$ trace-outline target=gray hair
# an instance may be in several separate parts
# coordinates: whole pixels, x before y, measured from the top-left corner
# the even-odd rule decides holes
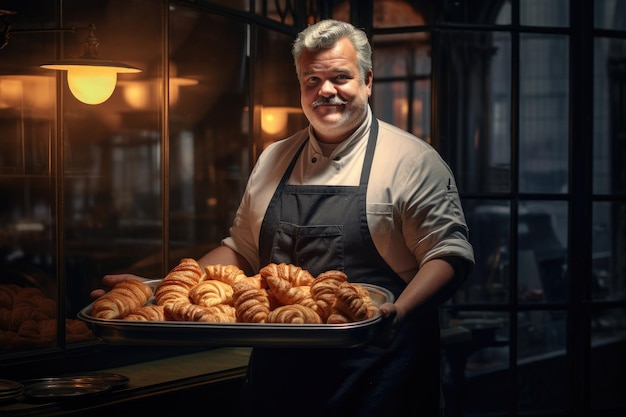
[[[323,20],[302,30],[297,36],[292,47],[292,53],[297,72],[298,70],[299,58],[304,49],[312,50],[329,49],[333,47],[337,42],[343,38],[349,39],[356,51],[358,66],[362,82],[365,81],[368,71],[372,69],[371,48],[369,41],[365,32],[346,22],[329,19]]]

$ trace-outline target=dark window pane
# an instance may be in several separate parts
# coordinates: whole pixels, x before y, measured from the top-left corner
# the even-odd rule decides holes
[[[511,106],[511,77],[510,34],[496,32],[444,32],[440,43],[442,58],[440,93],[441,97],[441,106],[439,110],[439,123],[441,142],[438,146],[445,159],[451,164],[462,192],[505,192],[510,189],[511,149]]]
[[[567,204],[563,202],[555,202],[542,201],[538,202],[520,202],[518,218],[518,297],[521,302],[564,302],[567,298],[568,291],[567,276],[567,235],[568,225]]]
[[[593,152],[593,185],[594,193],[601,194],[626,192],[626,128],[626,42],[622,39],[601,39],[595,40],[594,79],[594,129]]]
[[[392,27],[415,26],[426,24],[423,10],[418,9],[415,1],[393,0],[374,0],[373,5],[374,19],[373,26],[379,28]],[[422,3],[421,8],[425,7]]]
[[[594,299],[607,301],[614,300],[626,300],[626,259],[623,255],[626,247],[626,203],[595,202],[593,206],[592,247],[592,294]]]
[[[626,349],[626,310],[622,307],[612,309],[603,309],[596,312],[592,318],[591,366],[590,373],[590,382],[591,406],[593,410],[623,410],[626,406],[626,396],[621,382],[626,374],[626,363],[624,353]]]
[[[443,358],[443,390],[447,416],[468,415],[486,416],[492,413],[503,413],[510,409],[511,388],[509,372],[509,337],[510,327],[507,314],[484,311],[460,311],[452,309],[443,313],[442,330]]]
[[[446,23],[480,24],[484,25],[489,24],[506,25],[511,23],[511,4],[510,0],[501,1],[483,0],[475,0],[471,1],[452,1],[442,2],[443,20]]]
[[[596,28],[603,29],[626,30],[626,2],[619,0],[594,0],[594,24]]]
[[[521,35],[520,54],[519,166],[519,188],[521,192],[560,193],[567,192],[568,182],[569,90],[568,39],[562,36],[536,35]]]
[[[518,410],[525,412],[540,412],[544,413],[562,411],[567,409],[569,400],[568,395],[570,380],[570,368],[567,356],[566,343],[567,316],[564,312],[531,310],[520,312],[518,316],[518,356],[517,360],[518,370]]]
[[[486,201],[464,200],[463,205],[470,232],[470,241],[474,247],[476,264],[472,272],[464,284],[456,293],[454,299],[454,303],[506,303],[509,297],[510,277],[510,207],[508,203],[496,201]]]
[[[520,0],[520,24],[530,26],[542,26],[565,27],[569,26],[569,0]]]

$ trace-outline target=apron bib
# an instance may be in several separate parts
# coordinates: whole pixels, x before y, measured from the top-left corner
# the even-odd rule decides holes
[[[424,416],[437,416],[439,409],[439,327],[436,309],[426,309],[415,313],[405,319],[390,347],[368,346],[350,349],[258,348],[253,349],[244,390],[244,400],[252,415],[291,416],[407,416],[414,410]],[[359,186],[291,185],[287,183],[306,141],[295,155],[280,182],[269,204],[262,224],[259,243],[261,265],[272,263],[290,263],[306,269],[314,276],[331,269],[343,270],[351,281],[383,286],[399,296],[406,284],[388,265],[375,248],[368,228],[366,210],[366,193],[378,132],[378,121],[373,118]]]

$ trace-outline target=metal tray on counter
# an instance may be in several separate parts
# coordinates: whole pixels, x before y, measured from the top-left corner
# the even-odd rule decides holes
[[[373,341],[380,327],[381,319],[378,315],[370,319],[358,322],[343,324],[297,324],[215,323],[172,321],[152,321],[148,322],[100,319],[90,316],[93,303],[78,312],[78,318],[86,322],[98,338],[109,344],[138,345],[232,347],[313,347],[346,348],[362,346]],[[369,291],[371,299],[378,305],[394,301],[394,295],[389,291],[379,286],[359,283]]]

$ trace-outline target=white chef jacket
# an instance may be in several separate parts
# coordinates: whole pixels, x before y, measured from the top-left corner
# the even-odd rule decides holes
[[[429,144],[409,133],[379,120],[379,133],[366,196],[368,226],[375,246],[382,257],[395,272],[407,282],[411,280],[421,265],[429,260],[449,256],[457,256],[473,262],[473,250],[468,240],[468,232],[453,173],[437,152]],[[309,138],[293,170],[289,184],[300,185],[333,185],[358,186],[373,114],[369,107],[366,120],[352,135],[336,147],[330,156],[324,156],[311,127],[298,132],[289,138],[273,143],[262,152],[251,174],[228,237],[221,242],[244,257],[255,271],[259,270],[259,235],[265,212],[279,182],[296,152],[304,141]]]

